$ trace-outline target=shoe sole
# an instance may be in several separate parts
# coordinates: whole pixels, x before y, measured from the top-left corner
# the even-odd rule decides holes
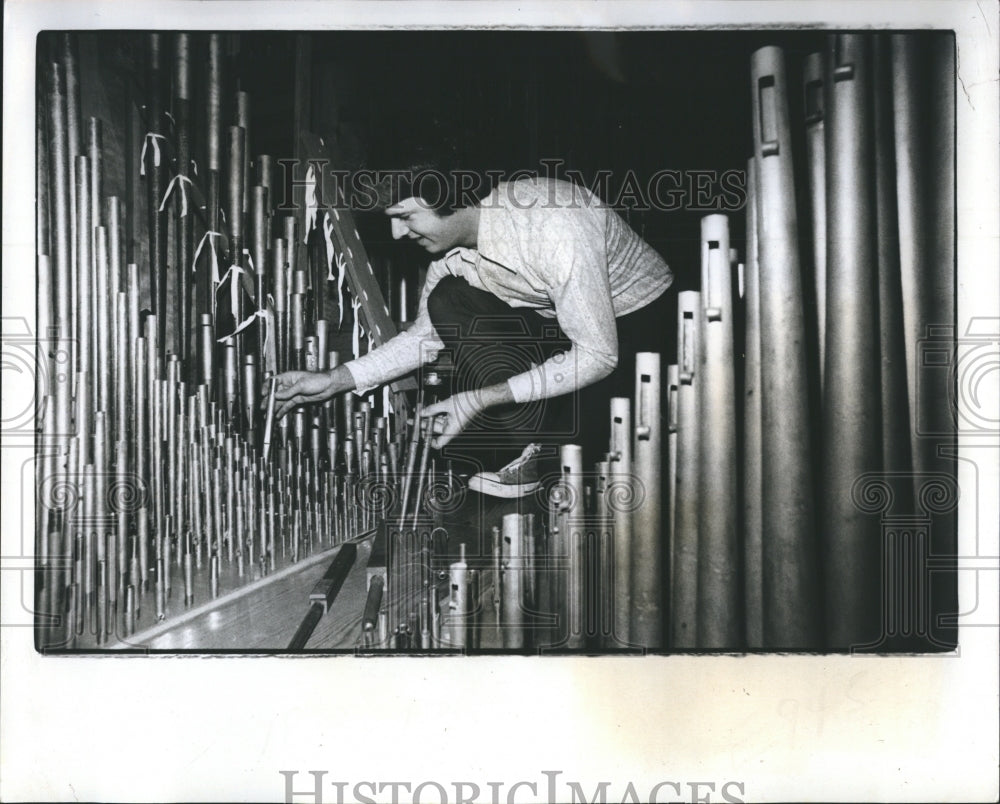
[[[505,484],[480,476],[472,476],[468,482],[468,490],[490,496],[505,498],[516,498],[525,496],[535,491],[541,484],[537,481],[520,484]]]

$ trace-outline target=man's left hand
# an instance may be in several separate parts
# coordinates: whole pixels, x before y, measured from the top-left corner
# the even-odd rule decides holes
[[[473,394],[467,393],[459,393],[447,399],[429,406],[422,411],[421,417],[430,420],[431,445],[437,449],[442,448],[463,431],[469,423],[482,409]]]

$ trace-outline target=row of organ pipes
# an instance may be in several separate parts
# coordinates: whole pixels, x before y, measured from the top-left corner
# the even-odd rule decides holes
[[[264,156],[257,159],[258,185],[249,186],[245,130],[231,127],[228,158],[219,164],[219,93],[208,91],[207,233],[216,231],[218,204],[225,210],[226,231],[202,250],[190,290],[181,288],[175,351],[168,350],[163,252],[168,231],[178,238],[177,259],[191,260],[194,216],[158,201],[184,173],[184,61],[190,44],[184,34],[175,37],[175,178],[168,180],[167,159],[148,155],[151,314],[139,320],[140,266],[123,261],[121,204],[101,195],[100,121],[80,130],[71,37],[64,38],[50,67],[39,189],[39,328],[55,334],[47,354],[39,456],[40,641],[50,647],[90,646],[129,636],[151,608],[157,619],[319,550],[375,531],[357,644],[364,649],[641,650],[836,650],[948,646],[950,634],[928,624],[932,613],[954,605],[953,577],[932,584],[930,600],[886,601],[886,568],[917,572],[900,554],[953,555],[950,467],[916,427],[917,410],[933,419],[948,444],[946,389],[917,379],[922,338],[952,320],[953,200],[949,159],[953,54],[941,41],[907,34],[830,34],[825,52],[810,55],[793,82],[780,48],[762,47],[750,59],[753,155],[747,162],[746,249],[741,260],[724,214],[702,219],[700,289],[678,293],[676,359],[649,352],[635,355],[635,394],[611,400],[609,450],[587,465],[579,445],[561,446],[560,475],[524,512],[508,513],[449,558],[438,503],[455,492],[451,469],[432,453],[417,413],[393,417],[388,397],[302,409],[276,423],[257,409],[260,389],[275,370],[332,367],[339,356],[327,349],[323,273],[299,262],[300,221],[271,214]],[[889,544],[871,498],[891,480],[908,513],[919,503],[941,515],[919,539]],[[885,618],[892,605],[910,605],[905,633]],[[805,163],[792,161],[795,124],[805,139]],[[789,95],[801,91],[803,119],[793,123]],[[165,62],[163,44],[153,36],[151,64]],[[800,217],[795,189],[805,188],[807,214]],[[216,281],[219,262],[230,265],[230,281]],[[243,290],[235,280],[242,273],[256,280]],[[219,42],[207,36],[209,65]],[[254,302],[271,294],[266,313]]]
[[[266,154],[249,161],[249,93],[240,91],[223,101],[223,36],[148,35],[147,96],[139,109],[147,134],[133,143],[145,192],[146,222],[126,217],[135,202],[103,194],[102,120],[81,121],[77,40],[71,33],[49,37],[50,52],[42,67],[43,102],[39,102],[37,251],[39,351],[36,550],[40,568],[36,590],[38,644],[52,649],[112,645],[139,629],[274,572],[276,568],[353,537],[374,525],[372,510],[353,504],[363,485],[401,473],[397,457],[407,431],[388,394],[356,401],[353,395],[273,421],[260,404],[276,371],[329,369],[341,359],[329,340],[351,325],[354,355],[373,342],[362,313],[343,290],[335,307],[328,298],[330,253],[301,204],[295,215],[279,215],[273,207],[274,160]],[[198,55],[205,67],[205,131],[193,131],[191,71]],[[146,237],[147,265],[126,259],[144,252],[136,243]],[[165,102],[168,73],[173,93]],[[196,140],[204,157],[194,160]]]

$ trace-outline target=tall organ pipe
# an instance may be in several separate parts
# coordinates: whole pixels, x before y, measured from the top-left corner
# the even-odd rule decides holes
[[[711,215],[702,219],[702,286],[700,323],[701,343],[699,395],[698,402],[701,429],[698,490],[699,506],[698,646],[703,648],[734,649],[741,647],[743,636],[740,582],[741,574],[736,509],[737,500],[735,392],[733,336],[733,312],[728,222],[724,215]]]
[[[868,36],[856,34],[830,34],[826,48],[827,258],[827,331],[823,402],[823,468],[825,548],[824,560],[828,641],[831,648],[846,649],[874,643],[879,631],[880,534],[878,522],[854,504],[850,490],[862,473],[880,470],[881,416],[878,396],[870,391],[880,386],[878,343],[878,299],[875,216],[873,208],[873,131],[870,109],[871,56]]]
[[[757,227],[757,161],[751,157],[747,169],[747,250],[744,274],[744,287],[745,330],[743,464],[744,569],[747,645],[751,649],[764,648],[762,510],[762,424],[761,395],[759,277]]]
[[[701,368],[698,361],[701,335],[698,323],[701,306],[701,294],[696,291],[681,291],[678,295],[678,370],[677,465],[675,483],[674,542],[674,557],[671,615],[672,644],[674,648],[689,649],[697,647],[697,620],[699,541],[699,516],[698,495],[700,448],[700,432],[698,402]]]
[[[764,637],[766,645],[777,648],[809,648],[819,646],[819,626],[816,601],[817,580],[810,421],[803,293],[798,248],[798,225],[794,203],[795,193],[787,83],[783,52],[774,46],[756,50],[751,59],[755,157],[758,181],[756,190],[759,281],[762,474],[763,586]]]
[[[635,398],[633,422],[633,470],[639,486],[646,493],[642,503],[636,506],[633,515],[632,531],[635,544],[631,556],[632,616],[630,626],[630,642],[653,649],[663,648],[663,602],[667,592],[662,585],[663,574],[662,485],[662,443],[660,354],[640,351],[636,356]]]

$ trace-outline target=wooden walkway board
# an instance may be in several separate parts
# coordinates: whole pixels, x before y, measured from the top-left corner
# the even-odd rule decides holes
[[[141,642],[126,640],[133,648],[163,651],[284,651],[309,608],[309,594],[315,584],[323,575],[336,553],[331,551],[324,559],[208,610],[191,619]],[[358,545],[358,558],[331,609],[320,622],[307,645],[307,649],[352,650],[359,640],[361,619],[366,597],[365,568],[370,550],[370,539]]]

